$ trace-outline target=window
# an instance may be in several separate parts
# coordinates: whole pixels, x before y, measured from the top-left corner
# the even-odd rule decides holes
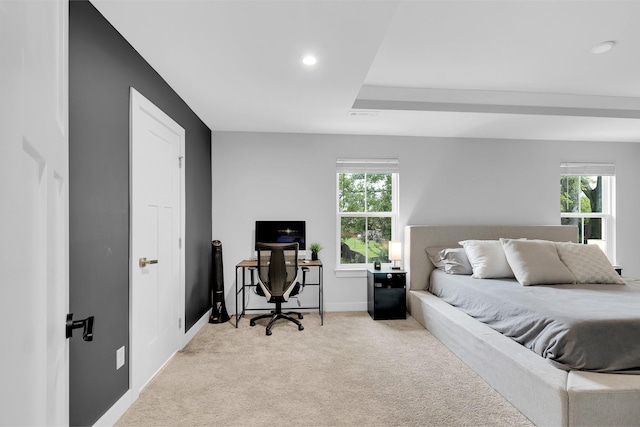
[[[378,261],[382,263],[389,263],[388,241],[395,239],[398,213],[398,173],[399,165],[397,159],[337,159],[337,224],[338,244],[337,253],[339,257],[338,266],[361,266]]]
[[[580,243],[598,244],[613,263],[615,259],[615,247],[614,198],[615,165],[609,164],[583,163],[561,163],[560,190],[560,202],[561,224],[574,225],[578,226]]]

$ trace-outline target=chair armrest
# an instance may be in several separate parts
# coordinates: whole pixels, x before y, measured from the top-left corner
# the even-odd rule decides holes
[[[264,296],[264,293],[262,289],[256,282],[255,278],[255,274],[257,270],[257,267],[248,267],[248,269],[250,273],[250,286],[253,290],[254,293],[261,296]]]

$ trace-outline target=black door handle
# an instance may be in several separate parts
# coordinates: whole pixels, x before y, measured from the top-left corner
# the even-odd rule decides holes
[[[83,328],[83,341],[93,341],[93,332],[94,316],[89,316],[88,318],[74,321],[73,318],[73,313],[68,313],[66,321],[66,338],[71,338],[73,334],[73,329]]]

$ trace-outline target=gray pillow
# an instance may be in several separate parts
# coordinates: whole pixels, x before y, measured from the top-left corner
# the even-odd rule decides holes
[[[429,247],[425,249],[425,250],[429,259],[434,266],[439,269],[444,270],[445,264],[443,258],[442,260],[441,251],[447,247]]]
[[[473,273],[472,268],[465,251],[464,248],[449,248],[441,250],[441,256],[444,262],[444,271],[449,274],[470,275]]]
[[[572,284],[576,282],[575,276],[560,259],[556,246],[552,241],[536,240],[527,240],[499,239],[503,247],[506,258],[518,282],[523,286],[536,285],[567,284]]]

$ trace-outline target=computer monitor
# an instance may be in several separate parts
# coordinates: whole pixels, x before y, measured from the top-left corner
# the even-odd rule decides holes
[[[289,243],[298,242],[300,252],[306,250],[305,239],[306,241],[306,225],[305,221],[262,221],[258,220],[255,225],[255,243]]]

